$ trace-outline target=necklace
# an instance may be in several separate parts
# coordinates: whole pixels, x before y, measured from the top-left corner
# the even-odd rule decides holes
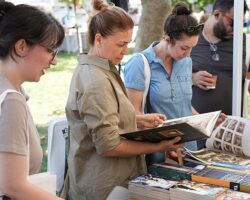
[[[220,56],[217,51],[218,49],[217,45],[214,43],[210,42],[210,41],[207,36],[205,32],[205,31],[204,29],[202,33],[203,35],[203,36],[208,43],[209,43],[210,50],[212,53],[212,60],[215,60],[213,61],[219,62],[220,60]]]

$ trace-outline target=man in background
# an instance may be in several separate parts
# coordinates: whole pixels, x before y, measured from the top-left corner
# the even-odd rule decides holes
[[[233,42],[234,8],[234,0],[216,0],[214,4],[213,11],[211,15],[205,23],[203,31],[200,36],[196,47],[194,47],[191,56],[193,63],[193,89],[192,106],[200,113],[211,112],[217,110],[222,110],[222,112],[228,115],[232,115],[232,91],[233,69]],[[245,38],[244,36],[243,47],[243,65],[237,67],[242,67],[242,80],[243,82],[246,76],[245,55]],[[244,11],[248,10],[245,1]],[[216,81],[216,87],[214,85]]]

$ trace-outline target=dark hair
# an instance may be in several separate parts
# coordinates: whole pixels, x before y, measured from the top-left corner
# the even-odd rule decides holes
[[[176,40],[180,40],[183,36],[184,35],[191,36],[189,37],[199,35],[203,27],[204,26],[198,26],[198,23],[196,19],[190,15],[191,13],[186,4],[181,2],[177,3],[173,9],[171,14],[169,15],[165,21],[164,26],[164,33],[170,37],[170,42],[174,45]]]
[[[9,2],[4,2],[0,1],[0,58],[3,59],[10,55],[13,59],[13,53],[17,54],[16,53],[14,47],[15,44],[18,40],[23,39],[27,42],[28,45],[33,45],[40,44],[46,47],[53,49],[59,46],[63,42],[64,36],[64,29],[57,20],[53,17],[32,6],[26,5],[25,4],[15,5]]]
[[[228,12],[233,6],[234,8],[234,0],[216,0],[213,7],[213,13],[216,10],[221,10],[219,11]],[[245,0],[244,1],[244,14],[248,9],[248,8]]]
[[[109,5],[100,0],[93,0],[93,6],[95,10],[100,11],[95,15],[93,16],[89,24],[89,43],[92,47],[94,44],[95,36],[98,32],[99,33],[104,37],[112,35],[117,31],[124,31],[130,29],[132,29],[134,25],[132,18],[122,9],[118,7]]]

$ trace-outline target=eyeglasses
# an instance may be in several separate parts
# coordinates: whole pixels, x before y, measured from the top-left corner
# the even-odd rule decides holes
[[[214,43],[209,43],[211,52],[213,53],[212,57],[212,61],[213,60],[217,62],[221,61],[220,60],[220,56],[217,52],[218,48],[217,45],[213,44]]]
[[[41,44],[37,44],[39,45],[47,50],[47,52],[51,54],[52,56],[51,61],[55,61],[54,60],[58,53],[58,48],[54,49],[52,49]],[[34,44],[34,42],[30,40],[26,39],[26,42],[29,44]]]
[[[58,48],[54,49],[52,49],[43,45],[39,44],[39,45],[47,50],[47,52],[51,54],[52,56],[51,61],[55,61],[54,60],[58,53]]]
[[[226,13],[222,12],[222,15],[226,18],[229,23],[232,28],[234,24],[234,19],[227,15]]]
[[[204,28],[204,24],[199,24],[196,26],[189,26],[185,28],[177,30],[172,31],[168,33],[168,35],[178,32],[185,32],[189,34],[196,34],[200,33],[203,29]]]
[[[46,48],[48,52],[52,55],[51,61],[53,61],[57,55],[58,53],[58,48],[56,49],[51,49],[47,47],[43,47]]]

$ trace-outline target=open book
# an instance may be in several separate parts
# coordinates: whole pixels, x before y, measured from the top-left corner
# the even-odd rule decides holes
[[[206,164],[214,164],[218,165],[223,162],[224,163],[230,163],[242,165],[250,165],[250,120],[235,116],[228,116],[225,121],[218,126],[212,133],[209,139],[207,139],[206,144],[207,149],[203,149],[199,151],[186,151],[189,155],[196,159],[196,160]]]
[[[134,132],[124,133],[121,134],[122,137],[133,140],[149,142],[159,142],[163,140],[173,139],[173,138],[178,136],[181,137],[181,142],[187,142],[196,140],[207,139],[211,134],[217,120],[220,114],[220,110],[215,112],[205,113],[204,114],[194,115],[186,117],[174,119],[165,121],[163,124],[158,127],[144,130],[139,130]]]

